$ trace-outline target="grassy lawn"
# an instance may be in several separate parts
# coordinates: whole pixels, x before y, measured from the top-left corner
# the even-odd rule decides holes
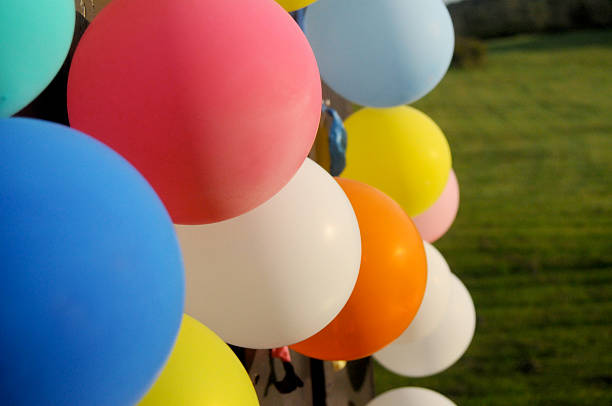
[[[441,84],[415,106],[431,116],[447,134],[453,152],[454,166],[460,183],[462,200],[458,218],[449,233],[436,244],[454,270],[473,295],[478,315],[476,335],[468,352],[455,366],[437,376],[421,379],[402,378],[376,366],[376,385],[378,393],[399,386],[424,386],[443,393],[460,405],[612,405],[612,31],[592,31],[544,36],[526,36],[489,42],[488,62],[480,69],[450,71]]]

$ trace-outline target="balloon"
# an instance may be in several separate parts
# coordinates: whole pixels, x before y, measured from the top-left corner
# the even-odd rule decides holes
[[[190,406],[255,406],[259,405],[256,393],[252,383],[242,364],[230,348],[212,331],[188,315],[184,315],[178,337],[169,359],[157,381],[138,405],[143,406],[167,406],[171,405]]]
[[[444,258],[436,248],[427,242],[424,242],[425,251],[427,260],[427,282],[424,297],[420,307],[414,319],[407,329],[397,338],[396,342],[408,342],[417,341],[427,336],[437,327],[447,311],[448,304],[451,291],[451,272],[449,267]]]
[[[183,309],[184,279],[181,255],[171,221],[162,203],[142,176],[120,156],[94,139],[64,126],[32,119],[15,118],[0,120],[0,149],[4,156],[0,163],[0,212],[2,216],[0,243],[0,395],[3,404],[24,406],[59,405],[121,406],[134,404],[150,387],[170,352],[179,328]]]
[[[397,106],[418,100],[433,89],[444,76],[450,64],[454,47],[454,32],[451,19],[444,3],[440,0],[324,0],[309,6],[305,20],[305,31],[314,51],[324,81],[335,91],[344,97],[360,105],[379,107]]]
[[[405,387],[385,392],[378,396],[367,404],[367,406],[457,406],[453,402],[444,396],[434,391],[428,389],[415,387]]]
[[[384,367],[397,374],[410,377],[425,377],[439,373],[450,367],[465,353],[471,342],[475,331],[476,317],[474,305],[469,293],[465,287],[455,275],[451,274],[452,285],[450,298],[446,314],[437,327],[430,335],[414,342],[394,342],[375,354],[374,358]]]
[[[117,0],[112,2],[95,18],[77,48],[69,76],[68,89],[68,111],[71,125],[101,140],[128,159],[150,182],[168,209],[174,222],[181,224],[204,224],[238,216],[268,200],[292,178],[308,154],[316,133],[321,110],[321,86],[316,60],[305,37],[290,15],[271,1],[251,0]]]
[[[414,217],[413,220],[423,239],[428,242],[432,243],[436,241],[446,233],[454,221],[458,211],[459,205],[459,185],[454,171],[451,169],[447,183],[442,193],[433,205],[424,212]]]
[[[359,227],[349,200],[333,178],[314,162],[307,159],[293,179],[274,197],[259,207],[241,216],[215,224],[196,226],[177,226],[177,231],[184,257],[186,270],[186,311],[218,334],[225,341],[238,346],[250,348],[277,348],[300,341],[314,334],[330,322],[346,304],[357,279],[361,255]]]
[[[346,159],[347,165],[342,177],[358,180],[378,188],[399,203],[410,216],[414,216],[424,211],[434,203],[441,194],[447,182],[451,167],[451,155],[448,143],[441,130],[429,117],[412,107],[401,106],[388,109],[365,108],[353,114],[346,120],[345,124],[348,135],[348,145]]]
[[[31,101],[49,84],[60,68],[68,52],[73,34],[74,28],[75,9],[73,0],[43,0],[35,1],[13,0],[2,0],[0,7],[0,117],[7,117],[17,112]]]
[[[305,7],[317,0],[276,0],[285,10],[290,11],[294,11]]]
[[[69,125],[66,96],[68,76],[73,55],[77,45],[85,31],[88,25],[87,20],[79,13],[75,13],[76,19],[73,40],[67,57],[56,76],[40,95],[34,99],[31,103],[15,114],[16,116],[37,118],[62,124]]]
[[[292,346],[294,350],[310,357],[328,360],[352,360],[365,357],[377,351],[398,337],[408,326],[417,312],[424,294],[427,275],[425,254],[422,241],[410,219],[399,206],[390,198],[371,186],[359,182],[343,179],[337,180],[352,203],[361,230],[362,246],[362,259],[357,282],[354,290],[346,305],[335,319],[321,331],[306,340]]]

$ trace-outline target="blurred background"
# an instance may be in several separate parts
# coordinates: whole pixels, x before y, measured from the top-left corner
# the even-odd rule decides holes
[[[447,234],[436,245],[473,295],[478,317],[475,338],[465,356],[449,370],[429,378],[413,379],[398,377],[375,364],[375,384],[377,393],[399,386],[422,386],[441,392],[460,405],[612,405],[612,191],[612,0],[465,0],[448,3],[457,37],[453,66],[435,90],[414,105],[442,127],[453,150],[453,165],[461,186],[461,203],[457,219]]]

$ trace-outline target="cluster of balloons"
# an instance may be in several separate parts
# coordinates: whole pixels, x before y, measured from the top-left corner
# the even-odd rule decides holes
[[[345,122],[349,143],[346,154],[346,168],[342,176],[369,184],[379,189],[398,202],[413,219],[424,240],[434,242],[449,229],[457,213],[459,196],[457,180],[451,168],[451,155],[448,143],[441,129],[425,114],[404,104],[416,101],[431,91],[442,79],[450,64],[454,47],[454,31],[447,8],[441,0],[320,0],[309,6],[305,15],[304,29],[316,57],[322,77],[329,86],[344,98],[366,107],[351,115]]]
[[[295,343],[313,335],[327,325],[341,310],[349,298],[357,280],[362,255],[359,224],[348,198],[336,181],[314,161],[307,159],[294,177],[279,193],[259,207],[240,216],[214,224],[195,226],[177,226],[177,232],[183,253],[186,267],[186,311],[203,322],[231,344],[249,348],[273,348]]]
[[[354,103],[365,107],[349,116],[345,122],[348,139],[345,169],[339,182],[353,204],[362,235],[362,261],[357,284],[347,304],[333,322],[314,336],[291,347],[298,352],[321,359],[354,359],[373,354],[382,365],[399,374],[412,377],[421,377],[441,372],[456,362],[469,346],[475,330],[475,310],[468,291],[458,278],[452,274],[444,258],[431,244],[445,234],[454,221],[459,205],[459,187],[452,165],[450,147],[441,129],[424,113],[405,104],[414,102],[430,92],[445,75],[452,57],[454,45],[453,26],[444,2],[436,0],[320,0],[310,6],[305,15],[304,29],[314,51],[323,80],[340,95]],[[452,405],[451,401],[434,392],[417,388],[405,388],[387,393],[372,401],[370,405]],[[374,190],[398,207],[395,211],[373,204],[366,206],[362,200],[366,191],[357,192],[359,186]],[[421,246],[398,236],[408,230],[417,230],[416,239]],[[426,253],[426,267],[421,264],[422,253]]]
[[[356,285],[348,301],[338,316],[322,330],[306,340],[291,346],[294,350],[311,357],[328,360],[352,360],[365,357],[384,347],[401,334],[415,317],[424,294],[427,276],[426,261],[422,240],[409,217],[396,202],[380,191],[364,183],[346,179],[337,179],[340,185],[350,200],[356,215],[361,234],[362,248],[361,265]]]
[[[345,124],[349,139],[349,145],[347,149],[347,166],[341,176],[362,181],[378,188],[396,200],[411,217],[425,211],[439,198],[447,182],[451,168],[451,153],[447,140],[439,127],[426,115],[413,107],[403,106],[383,109],[365,108],[354,113],[346,120]]]
[[[0,368],[0,397],[10,404],[165,405],[258,405],[248,374],[225,343],[251,348],[290,346],[305,355],[325,360],[351,360],[374,354],[383,365],[406,375],[419,376],[445,369],[466,350],[474,330],[473,304],[464,286],[452,275],[440,254],[428,244],[447,232],[457,212],[459,195],[448,143],[438,125],[418,110],[402,105],[421,98],[439,82],[449,66],[454,36],[447,10],[440,0],[236,0],[113,0],[89,25],[75,14],[74,0],[2,1],[0,9],[0,146],[6,157],[0,164],[0,211],[3,215],[0,255],[0,356],[8,368]],[[345,98],[366,106],[345,121],[350,141],[344,178],[334,178],[308,157],[320,120],[321,77]],[[304,33],[287,12],[309,5]],[[434,358],[428,358],[433,347],[448,346]],[[7,117],[18,114],[47,120]],[[48,114],[54,100],[59,108]]]
[[[356,281],[361,255],[360,229],[349,201],[333,178],[306,158],[315,136],[320,116],[321,88],[318,67],[307,39],[289,15],[273,1],[245,0],[230,3],[219,0],[156,1],[114,0],[83,32],[75,29],[74,0],[51,0],[34,3],[8,0],[0,5],[0,144],[7,157],[2,163],[0,209],[5,220],[0,240],[3,275],[0,290],[1,357],[6,367],[0,373],[0,398],[9,403],[24,405],[55,404],[121,405],[146,404],[257,404],[255,393],[244,369],[221,339],[184,313],[185,283],[184,263],[188,264],[188,310],[231,340],[255,348],[299,342],[321,329],[343,308]],[[243,342],[215,323],[215,317],[233,320],[220,300],[202,310],[192,306],[192,298],[206,295],[209,288],[239,309],[232,323],[238,337],[263,327],[241,326],[240,313],[246,320],[273,320],[264,338],[255,336]],[[47,114],[42,97],[33,100],[54,80],[54,92],[66,94],[65,109],[44,118],[65,123],[65,110],[71,127],[33,119],[9,118],[34,100]],[[199,269],[179,243],[215,251]],[[261,305],[238,299],[249,292],[260,293]],[[215,277],[233,270],[235,279],[225,286]],[[216,283],[197,286],[199,271]],[[21,115],[43,117],[38,108],[28,107]],[[286,321],[294,319],[296,325],[283,337]],[[195,233],[196,241],[184,241],[183,234]],[[310,295],[310,302],[299,302],[299,295]],[[77,44],[74,55],[67,55],[72,43]],[[201,317],[213,308],[215,316]]]
[[[475,331],[476,317],[474,305],[469,293],[460,280],[450,270],[444,258],[433,246],[426,243],[428,278],[424,299],[412,324],[394,341],[381,350],[374,354],[374,358],[386,368],[400,375],[412,377],[425,377],[439,373],[450,367],[464,354],[472,340]]]

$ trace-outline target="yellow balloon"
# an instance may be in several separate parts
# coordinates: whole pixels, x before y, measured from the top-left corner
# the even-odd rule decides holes
[[[346,159],[347,165],[341,176],[369,184],[381,190],[398,202],[411,217],[420,214],[433,204],[441,194],[446,184],[451,168],[451,155],[448,143],[443,133],[433,120],[417,109],[407,106],[381,109],[373,108],[365,108],[351,115],[345,122],[348,138],[348,143]]]
[[[259,405],[256,393],[249,377],[239,360],[228,346],[214,333],[206,327],[185,313],[177,340],[168,361],[154,385],[140,402],[138,406],[169,406],[173,405],[188,406],[255,406]]]
[[[316,1],[317,0],[276,0],[280,5],[288,11],[294,11],[303,8]]]

